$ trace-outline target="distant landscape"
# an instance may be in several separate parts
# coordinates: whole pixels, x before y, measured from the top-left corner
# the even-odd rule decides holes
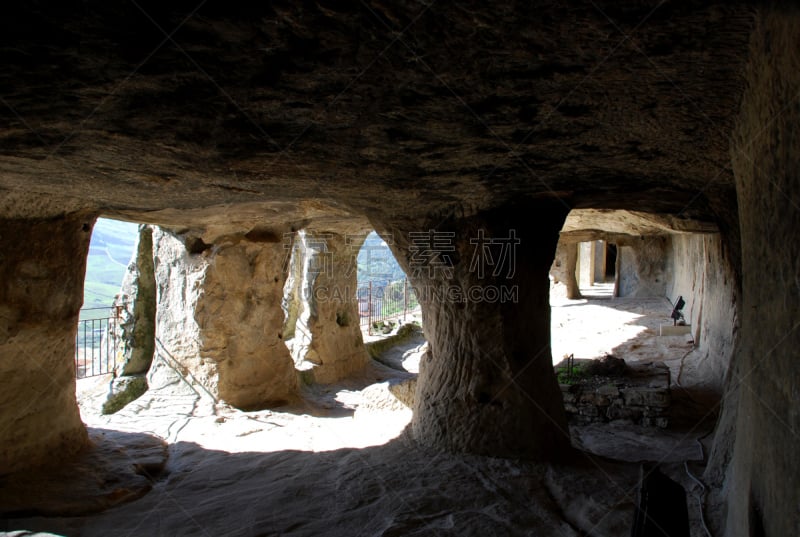
[[[96,223],[91,240],[84,287],[84,303],[83,308],[105,308],[111,306],[115,296],[119,291],[127,267],[131,260],[138,238],[138,225],[130,223],[100,218]]]
[[[122,280],[133,255],[138,238],[138,225],[130,223],[100,218],[97,222],[93,231],[87,265],[84,293],[84,308],[107,308],[112,305],[115,295],[119,292]],[[374,231],[367,238],[358,256],[358,280],[360,285],[372,281],[375,285],[404,279],[405,275],[386,244]]]
[[[383,284],[404,279],[405,274],[393,256],[392,252],[384,241],[374,230],[367,237],[358,255],[358,285],[364,285],[368,282],[375,284]]]

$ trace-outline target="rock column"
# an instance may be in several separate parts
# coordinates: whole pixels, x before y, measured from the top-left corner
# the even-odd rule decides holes
[[[4,380],[0,396],[0,475],[69,457],[88,444],[87,434],[79,414],[75,396],[75,339],[79,313],[83,300],[83,288],[86,263],[94,218],[81,215],[70,215],[52,220],[0,220],[0,376]]]
[[[390,231],[394,234],[397,256],[411,278],[423,309],[423,322],[431,350],[421,363],[412,427],[415,438],[426,444],[448,450],[546,461],[564,454],[570,443],[560,391],[553,372],[550,344],[549,274],[559,235],[568,209],[558,200],[518,206],[415,229],[408,224],[395,225]]]
[[[257,241],[240,238],[225,239],[206,248],[187,250],[182,239],[168,232],[160,231],[154,235],[158,294],[158,313],[156,351],[172,364],[202,384],[213,394],[238,408],[251,409],[279,405],[291,399],[297,391],[297,377],[288,349],[282,340],[284,319],[281,303],[286,275],[284,264],[286,252],[279,234],[260,234]]]
[[[139,230],[139,236],[136,253],[122,282],[122,289],[115,302],[121,317],[118,328],[118,336],[120,351],[122,355],[119,370],[121,376],[143,374],[148,371],[154,355],[156,303],[156,288],[153,261],[153,231],[150,226],[142,225]]]
[[[309,365],[311,380],[318,383],[332,383],[363,369],[369,359],[361,334],[357,295],[357,255],[367,233],[360,231],[352,234],[343,234],[331,232],[307,232],[298,238],[299,246],[295,252],[303,258],[304,275],[294,294],[300,300],[299,311],[294,332],[293,353],[295,360],[302,368]]]
[[[576,275],[578,255],[578,242],[573,242],[567,243],[559,240],[555,256],[555,261],[551,269],[551,274],[554,276],[556,283],[562,282],[565,284],[567,292],[567,298],[572,299],[578,299],[582,298]]]

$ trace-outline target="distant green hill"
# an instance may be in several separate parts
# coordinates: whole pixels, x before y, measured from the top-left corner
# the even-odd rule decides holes
[[[119,292],[122,280],[135,249],[138,238],[138,225],[124,222],[101,218],[97,221],[92,234],[86,272],[84,292],[84,308],[111,307],[114,297]]]
[[[358,255],[358,285],[364,285],[370,281],[376,284],[383,284],[404,279],[405,274],[395,259],[391,251],[384,241],[374,230],[367,237]]]

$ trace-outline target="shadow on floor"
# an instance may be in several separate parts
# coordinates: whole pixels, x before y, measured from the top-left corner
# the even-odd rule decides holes
[[[194,443],[180,442],[169,446],[170,461],[149,492],[137,500],[91,516],[17,518],[0,521],[0,529],[54,532],[63,535],[100,536],[115,535],[338,536],[370,535],[381,536],[428,535],[476,536],[495,535],[504,536],[582,534],[617,536],[627,533],[631,523],[636,474],[636,466],[587,459],[577,452],[571,464],[553,467],[483,457],[449,454],[426,450],[402,438],[385,445],[363,449],[341,449],[327,452],[283,451],[271,453],[230,453],[206,449]],[[580,517],[565,521],[565,513],[579,513]]]

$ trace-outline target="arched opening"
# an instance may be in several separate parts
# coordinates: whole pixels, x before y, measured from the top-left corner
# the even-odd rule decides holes
[[[396,260],[386,240],[372,230],[366,237],[358,255],[358,298],[360,323],[366,337],[395,334],[405,322],[415,322],[419,324],[421,320],[419,302],[412,286],[405,272]],[[392,237],[387,238],[392,241]]]
[[[573,442],[587,450],[614,458],[636,460],[642,450],[674,449],[681,457],[692,451],[696,438],[711,432],[727,369],[731,359],[736,323],[735,290],[720,235],[701,222],[694,231],[672,229],[657,216],[627,211],[607,211],[577,210],[567,217],[551,273],[552,340],[553,358],[570,422]],[[674,327],[670,315],[679,296],[684,298],[685,325]],[[569,269],[580,283],[580,297],[569,297],[566,289]],[[693,426],[701,433],[685,436],[683,444],[674,441]],[[571,267],[567,262],[570,248],[579,252]],[[628,444],[614,440],[624,429]],[[601,292],[605,286],[614,290],[613,294]],[[705,436],[705,448],[710,448],[710,439]],[[720,309],[720,300],[729,306]]]

